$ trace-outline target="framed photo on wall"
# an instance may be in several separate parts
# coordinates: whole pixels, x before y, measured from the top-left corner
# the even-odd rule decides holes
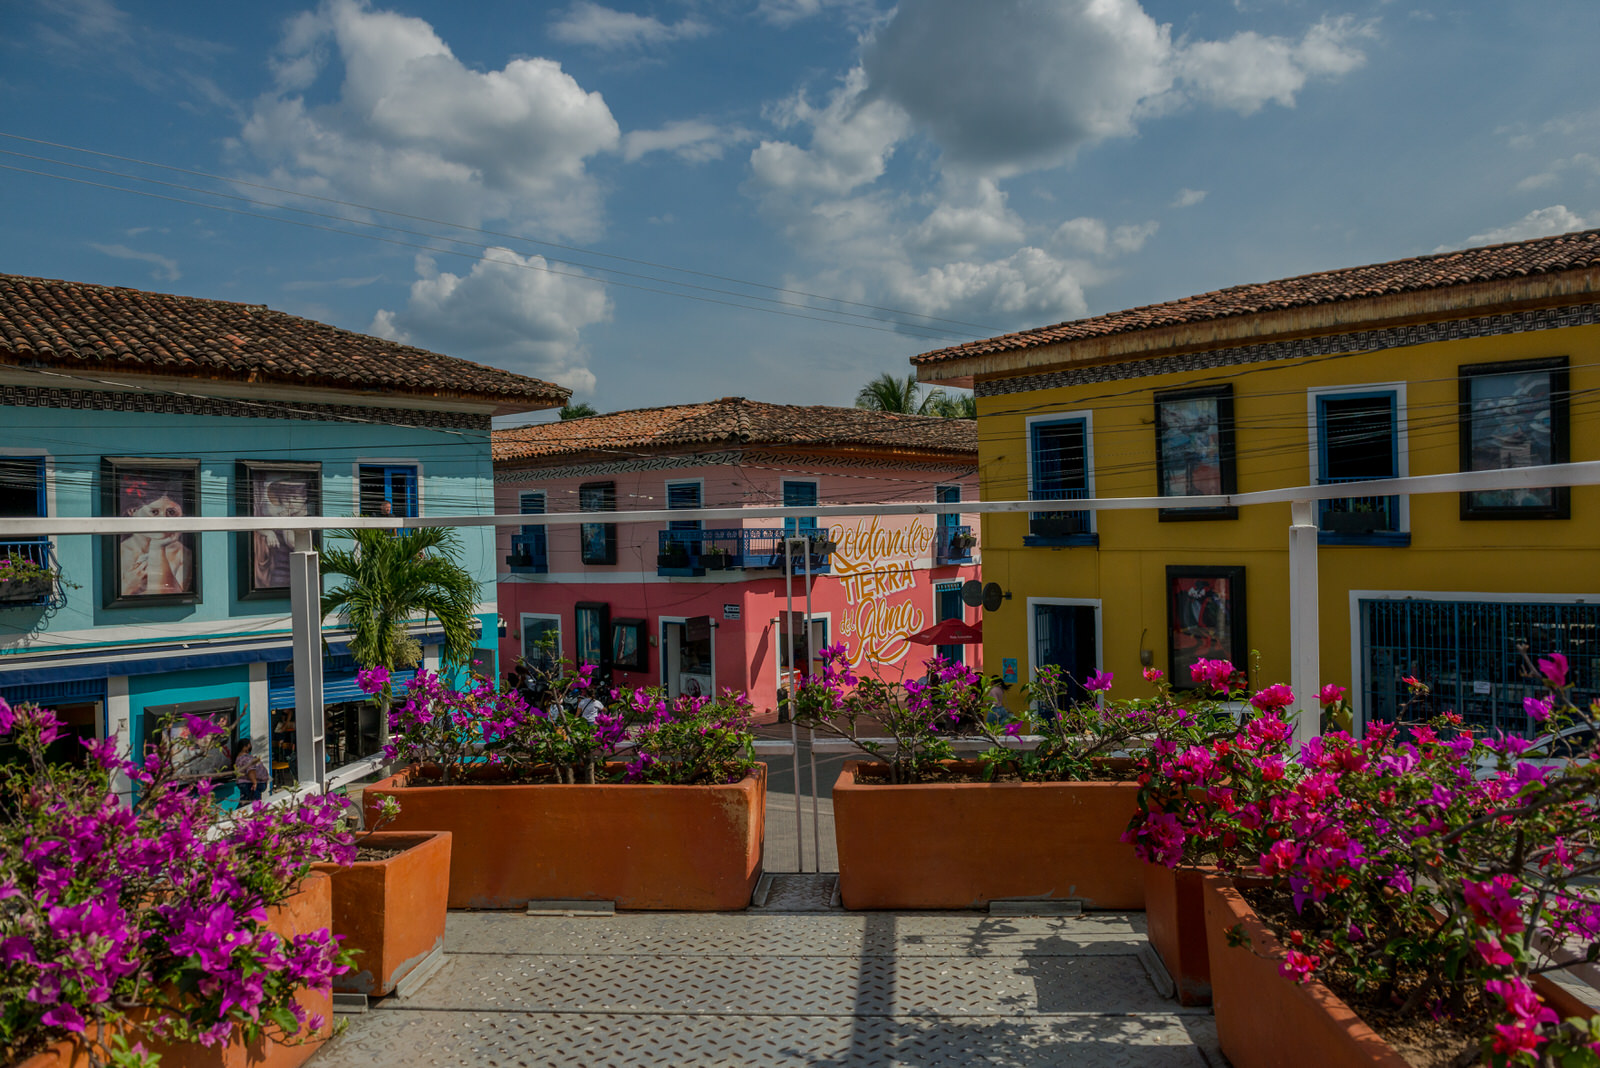
[[[105,604],[109,607],[136,604],[188,604],[200,602],[200,541],[197,533],[162,531],[157,521],[154,531],[105,536]],[[102,507],[103,515],[157,520],[199,515],[198,487],[199,465],[198,460],[107,459],[102,466]]]
[[[242,461],[237,465],[238,514],[257,518],[314,516],[321,514],[321,464],[260,461]],[[289,596],[289,562],[293,547],[293,533],[287,530],[243,531],[239,537],[239,557],[241,565],[240,596],[247,598],[285,598]],[[313,534],[313,544],[320,544],[320,535]]]
[[[1460,370],[1460,469],[1464,472],[1556,464],[1569,462],[1569,374],[1567,357],[1462,366]],[[1565,519],[1570,517],[1570,490],[1566,487],[1522,488],[1461,493],[1460,519]]]
[[[617,619],[611,623],[611,666],[618,669],[633,671],[648,671],[648,647],[645,634],[646,619]]]
[[[595,602],[578,602],[575,607],[576,661],[578,665],[593,664],[603,668],[609,666],[609,642],[611,638],[608,604]]]
[[[1157,393],[1155,397],[1158,496],[1182,496],[1228,494],[1236,491],[1236,461],[1232,387],[1224,386]],[[1238,518],[1237,507],[1212,508],[1160,508],[1159,521]]]
[[[1166,568],[1169,679],[1174,690],[1195,688],[1189,669],[1200,660],[1228,660],[1243,671],[1248,651],[1245,622],[1245,568],[1241,566],[1219,567],[1170,566]]]

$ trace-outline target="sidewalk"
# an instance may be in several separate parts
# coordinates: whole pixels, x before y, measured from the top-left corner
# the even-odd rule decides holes
[[[901,914],[756,910],[729,914],[632,913],[602,918],[529,917],[518,913],[451,913],[445,967],[408,1001],[388,1000],[349,1020],[349,1028],[310,1061],[312,1068],[366,1068],[372,1064],[583,1066],[590,1068],[763,1065],[1134,1066],[1141,1068],[1222,1068],[1209,1011],[1183,1009],[1159,994],[1138,954],[1144,943],[1142,914],[1088,914],[1082,917],[993,917],[977,913]],[[770,899],[776,908],[802,897],[780,886]]]

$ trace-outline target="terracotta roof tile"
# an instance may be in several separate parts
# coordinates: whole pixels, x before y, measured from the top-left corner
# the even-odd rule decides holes
[[[1492,246],[1420,256],[1384,263],[1326,271],[1262,283],[1242,285],[1159,304],[1149,305],[970,342],[917,355],[911,363],[927,364],[1144,330],[1323,304],[1590,268],[1600,265],[1600,229]]]
[[[571,392],[552,383],[324,324],[255,305],[149,292],[135,289],[0,274],[0,362],[50,364],[77,370],[137,371],[245,381],[431,395],[498,403],[505,412],[524,411],[563,403]]]
[[[497,461],[568,459],[581,455],[615,455],[617,450],[674,451],[714,446],[729,447],[780,445],[795,447],[873,449],[967,455],[976,460],[977,432],[975,421],[895,414],[852,408],[780,405],[734,397],[693,404],[623,411],[584,418],[499,430],[493,432],[493,457]]]

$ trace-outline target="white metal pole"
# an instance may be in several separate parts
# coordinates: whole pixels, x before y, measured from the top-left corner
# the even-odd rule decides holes
[[[1289,533],[1289,594],[1291,641],[1291,685],[1296,697],[1297,719],[1295,729],[1295,741],[1297,746],[1320,734],[1320,706],[1317,696],[1320,679],[1320,660],[1317,504],[1310,500],[1291,501],[1292,524]]]
[[[816,761],[814,728],[808,728],[808,749],[811,777],[811,791],[813,826],[813,870],[820,874],[820,831],[818,789],[818,774]],[[806,637],[807,673],[814,658],[814,650],[810,647],[813,636],[812,611],[812,594],[811,547],[808,543],[805,558],[805,608],[804,633]]]
[[[798,729],[796,721],[796,683],[799,675],[796,669],[793,623],[794,598],[792,585],[793,573],[793,542],[785,529],[784,542],[786,596],[787,606],[784,618],[784,626],[789,672],[786,684],[786,693],[791,731],[795,821],[795,838],[797,853],[797,871],[804,872],[803,851],[803,818],[799,791],[800,775],[800,762],[798,746]]]
[[[325,739],[324,732],[321,584],[319,555],[314,549],[310,530],[295,531],[290,564],[291,618],[295,700],[295,728],[297,759],[297,777],[302,788],[315,786],[320,792],[326,781]]]

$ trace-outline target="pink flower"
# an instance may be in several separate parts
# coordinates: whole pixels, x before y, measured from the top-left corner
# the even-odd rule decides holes
[[[1497,967],[1510,967],[1514,965],[1514,960],[1495,937],[1491,936],[1486,940],[1480,940],[1473,943],[1475,949],[1486,965]]]
[[[1279,682],[1259,691],[1250,698],[1250,704],[1259,710],[1265,712],[1276,712],[1292,704],[1295,698],[1291,688]]]
[[[185,714],[184,719],[184,724],[190,736],[197,741],[213,735],[219,735],[225,733],[225,728],[216,720],[211,718]]]
[[[1113,686],[1114,672],[1097,671],[1088,677],[1084,684],[1085,688],[1092,692],[1102,692],[1109,691]]]
[[[1549,719],[1553,712],[1553,702],[1551,698],[1535,698],[1530,696],[1523,699],[1525,713],[1535,722],[1544,723]]]
[[[1152,667],[1148,667],[1143,669],[1142,673],[1145,680],[1153,683],[1161,681],[1166,676],[1162,669]]]
[[[15,721],[15,715],[9,704],[2,698],[0,698],[0,735],[6,734],[10,732]]]
[[[1318,694],[1319,703],[1325,706],[1337,704],[1345,698],[1348,692],[1346,688],[1331,683],[1323,685]]]
[[[1538,668],[1544,678],[1553,689],[1562,689],[1566,687],[1569,667],[1567,658],[1563,654],[1554,653],[1547,659],[1538,660]]]
[[[388,669],[380,664],[357,672],[356,680],[358,687],[361,691],[370,695],[375,695],[381,692],[390,682],[390,673]]]
[[[1235,672],[1235,668],[1229,661],[1200,659],[1190,669],[1192,681],[1206,685],[1213,689],[1220,691],[1226,691]]]
[[[1320,963],[1320,957],[1295,949],[1290,949],[1285,958],[1279,965],[1279,972],[1281,976],[1303,983],[1310,980],[1313,972]]]

